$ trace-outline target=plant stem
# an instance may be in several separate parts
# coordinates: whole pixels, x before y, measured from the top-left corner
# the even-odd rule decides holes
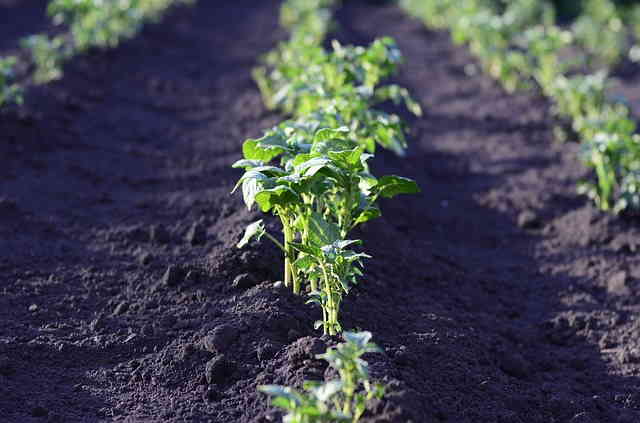
[[[300,281],[296,274],[292,261],[294,251],[290,244],[293,239],[292,231],[288,221],[283,219],[284,244],[285,258],[285,286],[292,286],[294,294],[300,294],[301,288]]]
[[[336,335],[335,324],[337,321],[337,317],[334,312],[334,305],[333,296],[331,290],[331,286],[329,276],[326,269],[326,267],[323,263],[321,266],[323,274],[325,281],[325,292],[327,296],[327,306],[326,304],[327,313],[326,311],[327,316],[325,317],[323,312],[323,317],[325,320],[325,327],[328,326],[329,331],[329,335]]]

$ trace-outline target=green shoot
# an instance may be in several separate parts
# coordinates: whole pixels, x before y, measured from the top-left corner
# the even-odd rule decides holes
[[[306,381],[303,386],[303,393],[288,387],[273,385],[258,386],[258,390],[272,397],[272,404],[286,411],[285,422],[290,423],[348,422],[357,423],[365,412],[369,401],[382,398],[385,390],[383,385],[371,383],[368,368],[368,363],[361,358],[365,353],[382,352],[376,345],[370,342],[372,336],[370,332],[343,332],[343,338],[345,342],[327,350],[324,354],[318,355],[317,358],[326,360],[330,366],[338,372],[340,379],[322,382]]]

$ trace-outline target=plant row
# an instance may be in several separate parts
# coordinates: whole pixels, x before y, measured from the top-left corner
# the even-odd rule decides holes
[[[484,70],[501,82],[508,91],[537,87],[554,102],[554,114],[571,122],[571,131],[582,141],[581,156],[586,165],[594,169],[594,181],[581,181],[579,191],[591,197],[602,210],[632,213],[640,212],[640,136],[636,134],[636,125],[630,116],[630,110],[622,101],[608,98],[606,94],[609,82],[607,68],[585,73],[597,57],[604,63],[611,64],[618,60],[621,42],[605,41],[621,35],[607,27],[615,29],[622,24],[609,0],[587,1],[586,13],[575,21],[573,31],[565,30],[555,24],[555,10],[549,2],[537,0],[514,0],[506,5],[494,0],[402,0],[401,5],[411,14],[421,19],[430,27],[450,29],[454,42],[467,45],[480,62]]]
[[[323,317],[316,325],[332,336],[342,331],[339,315],[341,301],[362,275],[362,262],[370,256],[352,249],[361,241],[351,239],[350,235],[354,228],[379,216],[378,199],[419,192],[417,184],[407,178],[391,175],[375,177],[368,164],[379,145],[403,156],[406,146],[403,125],[398,116],[373,108],[376,104],[389,100],[407,105],[410,110],[420,115],[420,108],[403,88],[396,85],[381,85],[381,81],[393,73],[402,58],[393,40],[386,38],[374,41],[368,48],[341,45],[335,40],[329,53],[321,45],[329,28],[331,0],[291,0],[283,5],[282,22],[291,30],[291,37],[265,56],[263,63],[254,73],[267,105],[281,110],[293,117],[266,131],[262,138],[246,140],[243,145],[243,157],[234,166],[245,170],[235,188],[241,188],[246,205],[251,210],[256,204],[261,211],[278,217],[282,226],[282,237],[269,234],[261,220],[250,224],[238,246],[242,247],[253,238],[267,237],[282,251],[284,260],[284,284],[298,294],[305,294],[322,309]]]
[[[30,52],[34,67],[31,77],[35,83],[46,83],[61,77],[63,64],[72,57],[84,53],[93,48],[113,48],[123,41],[131,38],[139,32],[145,23],[157,21],[170,6],[180,3],[192,3],[194,0],[122,0],[114,1],[92,0],[50,0],[46,11],[54,25],[62,28],[57,35],[38,34],[24,38],[20,44]],[[0,106],[6,103],[20,103],[22,87],[16,82],[15,71],[16,57],[0,58]]]
[[[342,333],[345,342],[319,356],[338,372],[339,379],[322,382],[305,382],[302,391],[280,386],[260,386],[259,390],[273,396],[273,404],[286,410],[285,423],[358,422],[370,399],[383,396],[384,388],[370,382],[366,364],[361,355],[379,350],[370,340],[370,332],[343,332],[340,315],[342,301],[363,276],[364,261],[372,257],[361,251],[362,242],[351,237],[355,228],[381,215],[378,199],[420,192],[413,180],[393,175],[375,177],[368,164],[380,147],[403,156],[407,147],[404,125],[398,116],[375,107],[380,103],[389,101],[405,106],[416,115],[422,114],[420,107],[403,87],[382,82],[394,73],[402,58],[394,41],[389,38],[378,39],[367,47],[345,46],[334,40],[329,51],[323,49],[323,42],[332,26],[332,9],[337,0],[286,0],[281,9],[281,22],[290,32],[289,39],[264,56],[253,74],[267,107],[281,111],[291,117],[269,130],[260,138],[247,140],[242,144],[243,158],[232,166],[245,170],[233,191],[241,188],[245,205],[276,216],[281,224],[281,234],[271,234],[261,219],[248,225],[238,247],[243,247],[253,239],[268,238],[283,252],[283,284],[299,295],[306,295],[309,303],[319,305],[323,318],[314,325],[328,335]]]

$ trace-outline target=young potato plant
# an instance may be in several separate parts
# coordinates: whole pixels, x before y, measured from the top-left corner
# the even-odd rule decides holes
[[[358,225],[379,216],[378,198],[419,192],[417,183],[398,176],[374,177],[366,164],[379,144],[402,155],[406,146],[403,125],[397,116],[373,109],[374,105],[386,101],[405,104],[414,113],[421,114],[420,106],[412,100],[407,90],[396,85],[380,86],[381,81],[392,74],[402,59],[394,40],[387,38],[374,41],[368,48],[343,46],[334,40],[332,52],[325,51],[321,44],[331,25],[331,8],[337,0],[287,0],[281,10],[281,23],[291,31],[291,38],[263,58],[264,65],[253,72],[267,107],[280,109],[294,117],[267,131],[263,138],[246,140],[243,145],[243,158],[232,166],[245,169],[234,190],[241,188],[245,204],[250,209],[256,204],[262,212],[276,215],[282,226],[282,236],[269,234],[261,220],[249,225],[238,247],[242,247],[255,238],[266,237],[282,250],[284,258],[284,284],[297,294],[308,293],[311,302],[321,306],[323,319],[315,324],[325,333],[333,335],[342,331],[339,315],[341,301],[362,274],[363,260],[370,256],[350,249],[360,241],[350,239],[349,234]]]
[[[402,124],[396,115],[372,109],[378,103],[391,100],[396,104],[403,104],[415,115],[421,115],[421,108],[411,97],[406,89],[395,85],[379,86],[382,81],[394,73],[402,58],[394,41],[388,37],[373,42],[368,48],[348,46],[343,46],[335,40],[332,44],[333,51],[327,53],[320,45],[310,45],[295,39],[283,44],[274,52],[264,58],[265,65],[255,70],[254,75],[268,107],[280,109],[298,118],[304,118],[313,114],[313,119],[320,120],[328,127],[335,121],[338,126],[348,125],[354,139],[358,140],[370,152],[374,152],[376,144],[402,155],[407,147]]]
[[[74,56],[95,47],[102,48],[113,48],[123,41],[136,35],[145,23],[159,19],[170,6],[179,3],[190,3],[194,0],[125,0],[113,1],[91,0],[53,0],[48,3],[47,13],[55,25],[64,26],[66,30],[62,34],[52,37],[41,34],[28,37],[23,40],[23,46],[30,51],[36,68],[33,77],[35,83],[45,83],[61,77],[64,62]]]
[[[17,60],[15,57],[11,56],[10,57],[0,58],[0,106],[10,103],[20,103],[22,100],[22,91],[19,85],[15,81],[15,73],[14,71]]]
[[[583,12],[573,24],[572,29],[577,44],[586,51],[587,64],[591,66],[597,63],[608,68],[612,67],[620,61],[629,48],[627,44],[628,34],[614,3],[609,0],[586,0],[583,8]]]
[[[606,66],[611,66],[619,60],[628,38],[615,5],[610,1],[591,0],[587,2],[584,15],[578,18],[571,33],[553,24],[553,11],[549,3],[531,0],[516,0],[503,6],[491,0],[403,0],[401,5],[413,15],[434,26],[450,28],[455,43],[466,43],[491,75],[502,82],[508,91],[532,86],[530,80],[534,81],[554,102],[554,110],[558,116],[570,119],[573,130],[583,143],[582,157],[586,165],[594,169],[595,182],[582,182],[578,190],[590,196],[601,209],[616,212],[638,212],[639,198],[638,163],[638,138],[634,133],[636,128],[626,105],[609,100],[605,95],[608,79],[607,70],[585,75],[578,73],[595,60]],[[575,47],[572,56],[563,51],[568,47]]]
[[[233,165],[245,170],[233,191],[241,187],[245,203],[250,210],[256,203],[262,212],[270,212],[279,218],[282,225],[283,241],[267,233],[260,220],[249,225],[238,247],[243,247],[254,237],[268,236],[284,253],[284,283],[297,294],[303,293],[303,279],[307,282],[312,301],[323,307],[323,332],[333,334],[340,331],[338,315],[341,299],[357,281],[360,271],[361,261],[366,255],[356,253],[346,248],[356,242],[347,240],[348,234],[358,225],[379,216],[378,199],[420,192],[417,184],[409,179],[396,176],[375,177],[371,174],[367,162],[372,156],[364,152],[364,148],[349,138],[347,128],[324,128],[313,130],[295,122],[285,122],[258,139],[248,139],[243,146],[244,158]]]
[[[367,353],[383,352],[380,348],[370,341],[372,337],[371,332],[344,332],[342,336],[345,342],[339,344],[334,348],[330,348],[323,354],[316,357],[327,361],[330,366],[338,372],[339,379],[322,382],[314,381],[306,381],[303,385],[303,393],[292,388],[278,385],[267,385],[259,386],[258,390],[272,397],[272,404],[286,411],[283,423],[331,423],[340,422],[357,423],[366,411],[367,405],[372,399],[380,399],[384,396],[385,390],[383,386],[371,382],[368,369],[368,363],[360,357]]]

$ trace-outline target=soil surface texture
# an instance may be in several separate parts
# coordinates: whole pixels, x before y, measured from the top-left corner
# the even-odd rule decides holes
[[[312,329],[320,311],[273,283],[282,277],[279,253],[267,242],[241,250],[234,248],[246,225],[260,215],[246,210],[239,195],[229,194],[240,173],[229,166],[241,156],[241,143],[285,118],[265,109],[250,74],[259,57],[287,35],[278,27],[279,0],[237,0],[230,2],[201,0],[195,6],[175,8],[160,24],[148,26],[138,37],[111,51],[93,52],[70,61],[60,82],[30,88],[23,107],[0,112],[0,422],[274,422],[281,418],[255,386],[268,383],[295,385],[332,374],[314,356],[336,342]],[[345,43],[365,44],[380,36],[394,36],[407,60],[395,81],[406,86],[423,105],[425,116],[409,118],[411,148],[405,159],[381,151],[372,164],[376,174],[392,173],[417,179],[424,192],[383,203],[383,215],[357,232],[371,256],[363,282],[346,299],[343,314],[344,327],[370,330],[385,353],[368,355],[373,377],[389,385],[386,399],[375,404],[363,422],[538,423],[640,423],[640,273],[638,253],[640,238],[637,222],[604,215],[576,193],[575,182],[590,175],[579,161],[577,143],[556,144],[548,102],[532,93],[510,95],[480,72],[473,73],[474,61],[465,48],[453,46],[447,33],[429,31],[393,5],[379,6],[356,0],[337,10],[338,27],[332,36]],[[16,26],[1,24],[0,54],[15,48]],[[42,9],[34,6],[28,20],[36,31]],[[19,2],[3,1],[0,10],[22,7]]]

